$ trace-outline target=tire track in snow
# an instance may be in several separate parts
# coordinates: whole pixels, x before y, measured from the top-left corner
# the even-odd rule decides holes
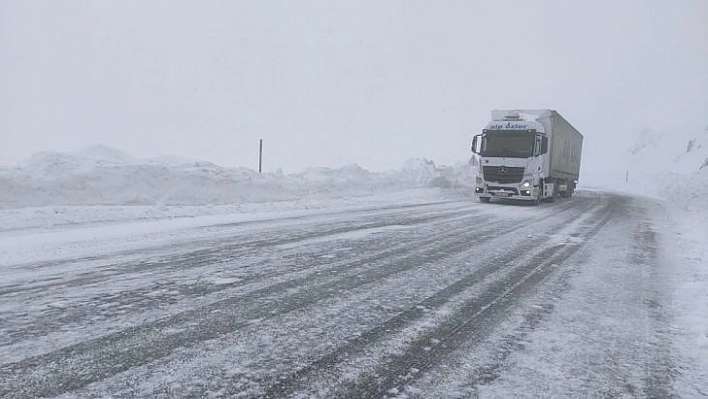
[[[542,244],[546,237],[538,237],[516,246],[510,251],[504,255],[495,257],[490,261],[485,261],[485,265],[418,303],[370,330],[364,332],[333,351],[313,361],[306,366],[288,375],[277,376],[276,381],[263,381],[262,383],[269,386],[264,396],[276,398],[288,396],[301,389],[305,389],[312,383],[312,379],[321,378],[323,374],[331,373],[331,369],[350,358],[367,350],[369,346],[389,339],[402,331],[414,323],[447,304],[451,299],[485,280],[489,276],[502,270],[504,266],[527,256],[532,249]],[[554,231],[568,221],[563,219],[550,226],[547,230]],[[570,208],[581,213],[589,212],[592,210],[577,208]],[[502,284],[508,284],[508,275],[502,278]],[[509,232],[501,231],[501,236]],[[559,214],[571,209],[566,209]]]
[[[657,235],[646,218],[644,205],[637,206],[630,197],[623,197],[616,201],[616,216],[591,245],[581,248],[585,255],[576,259],[580,266],[577,270],[564,269],[554,276],[552,287],[544,286],[543,299],[518,316],[523,320],[514,329],[514,333],[484,344],[489,350],[480,356],[473,345],[459,350],[461,359],[452,364],[473,365],[458,374],[454,373],[449,361],[425,377],[425,382],[406,387],[406,392],[423,392],[427,389],[434,390],[436,378],[450,379],[456,382],[449,392],[464,393],[469,396],[488,395],[518,396],[520,392],[534,392],[552,396],[588,396],[633,397],[637,396],[662,398],[675,397],[673,382],[678,373],[672,355],[671,321],[662,306],[667,303],[666,289],[657,251]],[[591,350],[582,344],[577,348],[567,348],[555,353],[538,352],[544,335],[566,330],[544,324],[552,331],[538,334],[533,332],[543,319],[551,324],[567,318],[568,310],[577,311],[571,301],[581,301],[590,292],[598,297],[590,299],[592,310],[584,312],[585,324],[573,325],[568,334],[585,342],[593,342],[597,348]],[[592,261],[587,263],[588,252],[596,251],[609,239],[613,240],[620,236],[628,237],[627,241],[619,240],[619,246],[626,245],[625,252],[620,251],[619,259],[603,258],[600,264],[608,264],[593,271]],[[550,363],[558,367],[554,373],[529,371],[539,357],[544,358],[546,368]],[[563,373],[573,369],[583,370],[571,374],[574,381],[554,385],[556,377],[563,381]],[[523,375],[522,381],[537,377],[535,381],[527,381],[527,385],[509,384],[510,379],[518,378]],[[520,348],[525,348],[525,352],[510,363],[506,359]],[[561,315],[549,316],[553,308],[558,308]],[[605,275],[587,277],[592,272]],[[534,337],[528,342],[525,337],[530,334]],[[561,299],[568,294],[569,303]],[[501,383],[493,382],[501,376]],[[582,286],[583,292],[578,292],[578,286]],[[545,370],[542,363],[538,369]]]
[[[280,240],[273,238],[248,242],[248,250],[239,250],[244,244],[239,243],[219,246],[214,250],[192,252],[187,258],[182,255],[150,263],[127,267],[134,273],[122,269],[120,274],[135,280],[135,270],[145,275],[145,281],[174,279],[174,271],[178,270],[188,274],[189,285],[185,286],[179,281],[164,283],[157,287],[151,285],[124,291],[116,295],[100,293],[89,301],[85,298],[78,304],[46,311],[36,320],[23,322],[23,328],[9,331],[0,340],[5,345],[10,345],[33,336],[41,336],[57,329],[66,324],[83,324],[86,318],[93,317],[102,310],[101,306],[111,304],[110,310],[131,308],[137,305],[137,299],[143,298],[142,310],[150,308],[156,309],[171,299],[148,294],[159,290],[180,292],[179,301],[195,300],[206,295],[246,286],[255,282],[271,279],[283,274],[282,268],[267,267],[273,262],[271,258],[260,259],[252,264],[240,268],[250,269],[247,275],[232,282],[221,284],[193,284],[193,276],[201,274],[200,268],[208,268],[217,264],[225,265],[251,257],[269,246],[275,247],[345,233],[380,229],[395,226],[410,227],[420,224],[447,223],[468,213],[469,211],[444,211],[439,214],[399,219],[389,219],[363,223],[352,228],[339,227],[315,233],[308,233],[293,237],[286,237]],[[97,286],[110,277],[97,278],[93,276],[81,276],[81,285],[74,280],[68,286],[72,290],[87,284]],[[319,264],[308,265],[314,269],[332,261],[319,258]],[[154,269],[159,269],[159,273],[165,277],[145,274]],[[55,283],[52,289],[56,291],[62,283]],[[116,285],[118,275],[111,277]],[[301,268],[290,272],[304,272]],[[472,218],[469,222],[475,222],[478,218]],[[386,246],[384,250],[391,250],[391,246]]]
[[[348,260],[334,262],[330,259],[318,257],[315,263],[284,273],[282,267],[271,268],[267,274],[254,272],[246,278],[227,284],[216,284],[192,287],[184,287],[190,291],[186,292],[179,287],[178,297],[150,297],[147,303],[142,301],[145,297],[140,290],[128,290],[120,292],[117,296],[111,296],[98,291],[94,297],[79,298],[75,306],[70,304],[63,308],[54,308],[41,312],[34,321],[22,321],[22,331],[4,325],[5,335],[0,338],[4,347],[23,341],[31,342],[38,337],[61,328],[85,328],[90,321],[97,324],[115,322],[111,319],[96,321],[90,320],[100,312],[107,313],[118,310],[115,306],[107,309],[100,307],[108,301],[112,301],[114,305],[128,304],[135,309],[124,316],[134,320],[137,313],[156,307],[163,315],[166,309],[158,309],[172,299],[184,302],[196,301],[202,296],[218,294],[231,295],[248,295],[255,292],[257,298],[283,291],[294,289],[307,280],[309,274],[322,273],[321,279],[325,279],[329,273],[338,273],[349,270],[353,265]],[[378,257],[383,258],[408,250],[416,243],[404,243],[393,245],[382,245],[380,251],[372,255],[372,259]],[[183,261],[187,281],[194,281],[195,268],[188,259]],[[474,214],[467,218],[456,222],[462,230],[465,224],[479,219]],[[264,263],[273,262],[273,255],[259,260],[255,268]],[[450,218],[441,218],[433,223],[450,225]],[[144,276],[147,281],[162,280],[153,276]],[[149,292],[154,286],[144,288]],[[426,223],[430,224],[432,219],[428,218]],[[453,220],[460,216],[451,215]],[[350,231],[358,230],[358,225]],[[276,264],[283,259],[275,259]],[[166,278],[174,278],[173,273]],[[195,305],[187,306],[193,310]],[[20,303],[27,302],[19,298]],[[277,242],[274,246],[282,245]],[[5,317],[12,317],[11,313]]]
[[[501,318],[505,317],[505,311],[511,307],[555,270],[552,265],[562,263],[581,248],[585,242],[599,232],[614,216],[613,209],[608,209],[598,222],[582,235],[582,242],[570,245],[556,245],[543,249],[526,264],[514,269],[502,279],[492,284],[479,298],[469,301],[446,321],[418,337],[408,344],[403,352],[390,355],[386,360],[353,381],[336,387],[333,396],[371,398],[403,393],[406,386],[415,379],[418,374],[423,373],[436,365],[462,345],[478,342],[491,332]]]
[[[75,259],[52,261],[14,265],[14,269],[35,270],[47,268],[58,268],[64,265],[72,265],[85,262],[95,262],[123,256],[139,257],[150,256],[153,251],[177,250],[179,254],[169,256],[161,262],[137,261],[117,264],[109,263],[99,266],[100,272],[69,280],[57,280],[57,278],[48,278],[51,282],[47,284],[34,284],[30,286],[24,283],[0,287],[0,296],[25,292],[36,292],[61,286],[76,287],[126,274],[146,271],[152,269],[182,268],[185,254],[189,254],[193,258],[201,259],[197,266],[215,261],[225,253],[245,247],[256,251],[260,248],[277,244],[292,243],[309,239],[351,231],[353,221],[362,222],[356,229],[371,229],[389,225],[422,223],[444,217],[444,213],[460,215],[469,210],[469,203],[455,201],[418,205],[407,205],[400,208],[386,207],[355,211],[346,215],[347,219],[331,222],[319,220],[323,216],[336,216],[338,213],[325,213],[316,217],[311,216],[300,216],[275,219],[278,223],[287,222],[285,231],[255,231],[230,235],[215,242],[213,237],[189,242],[189,247],[203,247],[200,249],[184,251],[184,243],[174,245],[143,248],[136,254],[134,250],[121,251],[104,255],[84,257]],[[268,221],[246,221],[248,222],[218,224],[193,229],[220,229],[253,226],[262,226]],[[432,209],[428,215],[410,212],[420,207],[444,206],[458,204],[462,205],[440,210]],[[305,226],[319,228],[318,232],[302,231]],[[253,239],[254,233],[270,236],[266,238]],[[304,225],[293,225],[294,221],[307,221]],[[402,220],[400,216],[409,217],[410,221]],[[367,218],[364,222],[357,220],[363,216]],[[389,210],[393,212],[380,213]]]
[[[444,240],[445,236],[437,236],[427,241],[428,248],[419,242],[409,243],[394,251],[335,266],[332,270],[351,271],[338,275],[335,280],[325,279],[323,284],[314,284],[319,277],[309,275],[265,287],[244,297],[240,295],[162,320],[141,325],[113,334],[19,362],[0,366],[4,382],[0,384],[0,394],[56,395],[74,390],[96,381],[165,356],[177,347],[190,347],[206,340],[217,338],[243,327],[244,314],[224,319],[224,314],[214,315],[214,310],[252,308],[253,316],[270,317],[312,305],[329,297],[332,292],[345,292],[357,286],[361,286],[464,250],[475,243],[474,238],[487,241],[498,237],[476,233],[464,235],[441,246],[436,241]],[[519,222],[530,223],[544,219],[548,215],[543,214],[530,220],[514,220],[505,222],[504,229],[500,229],[499,220],[490,220],[488,224],[494,232],[506,234],[517,229]],[[280,304],[262,306],[263,300],[288,290],[301,288],[304,284],[313,289],[297,291],[289,297],[283,298]],[[365,271],[369,274],[361,274],[360,267],[377,262],[387,266]],[[462,234],[469,226],[464,223],[459,229],[448,232],[447,238]],[[394,268],[388,268],[387,259],[402,255]],[[177,324],[187,328],[175,334],[170,332]],[[417,251],[426,255],[405,256],[408,251]],[[572,206],[568,205],[564,210],[572,210]]]
[[[634,237],[634,250],[630,258],[630,263],[634,265],[640,270],[639,274],[645,287],[642,291],[642,300],[646,314],[645,321],[646,325],[645,337],[650,349],[648,363],[645,368],[643,396],[653,398],[661,398],[676,397],[672,386],[678,372],[671,356],[670,339],[668,329],[670,323],[663,309],[664,300],[660,298],[655,286],[659,280],[657,276],[658,262],[658,238],[656,233],[647,221],[638,224]]]
[[[337,303],[366,300],[366,295],[357,294],[348,289],[332,295],[332,293],[321,293],[330,296],[308,306],[309,310],[303,307],[291,317],[279,317],[287,313],[279,313],[272,322],[261,321],[242,330],[245,335],[237,334],[226,336],[207,345],[202,345],[188,352],[180,351],[179,355],[155,362],[80,391],[82,395],[93,396],[117,395],[124,396],[171,396],[176,394],[188,396],[208,396],[216,392],[221,396],[243,396],[243,387],[267,387],[269,378],[260,378],[261,375],[277,376],[285,370],[296,367],[323,350],[328,351],[329,345],[321,346],[310,340],[319,335],[317,325],[301,319],[311,311],[315,314],[328,313],[332,319],[349,323],[358,321],[356,314],[363,308],[355,306],[347,310],[341,309]],[[204,381],[176,391],[167,384],[159,371],[171,365],[173,361],[179,364],[179,375]],[[278,331],[274,333],[283,339],[274,341],[269,338],[263,352],[259,349],[232,349],[233,345],[240,346],[245,342],[259,341],[258,332],[262,325],[266,334],[272,327]],[[241,372],[225,376],[218,371],[223,369],[218,365],[229,359],[247,359],[248,367]],[[393,279],[381,279],[375,282],[372,292],[385,290],[386,285],[405,283],[407,278],[420,279],[415,275],[426,274],[420,266],[420,272],[410,271],[407,277],[397,277]],[[346,342],[359,334],[355,331],[351,331],[352,326],[345,324],[347,335],[335,334],[336,338],[328,334],[328,340],[334,338],[334,342]],[[342,312],[354,311],[353,319],[329,313],[326,309],[331,306]],[[293,350],[288,348],[294,341],[308,349],[293,356]],[[465,250],[450,256],[454,262],[459,262],[469,250]],[[139,384],[127,388],[125,387],[137,378],[144,380]],[[422,266],[433,266],[447,263],[439,260]],[[486,239],[490,237],[488,246],[494,247],[493,241],[498,237],[492,238],[485,234]],[[263,396],[263,393],[252,393],[245,396]],[[362,294],[366,290],[361,286],[356,291]],[[492,221],[492,228],[499,225],[497,221]],[[471,236],[474,232],[468,231],[466,235]],[[567,219],[572,219],[574,215],[569,215]],[[384,267],[392,267],[389,262]],[[286,332],[293,330],[292,335]],[[254,392],[262,392],[261,388]]]
[[[506,334],[496,343],[494,348],[484,358],[492,361],[478,363],[474,367],[466,371],[464,376],[457,379],[462,383],[454,387],[455,391],[477,396],[477,388],[481,385],[486,385],[497,379],[508,365],[506,360],[516,351],[524,347],[523,340],[539,326],[544,319],[554,311],[555,303],[561,291],[569,289],[568,280],[571,270],[564,268],[555,273],[551,272],[542,278],[539,284],[544,284],[544,280],[548,280],[552,276],[556,278],[551,287],[543,286],[544,292],[540,296],[546,298],[531,307],[521,314],[521,320],[512,333]],[[568,249],[573,251],[565,259],[569,258],[578,253],[592,238],[596,236],[610,223],[616,221],[618,213],[622,212],[617,207],[625,202],[627,198],[617,197],[611,200],[604,216],[611,220],[596,225],[586,223],[589,232],[579,245],[574,245]],[[480,340],[471,342],[470,347],[459,348],[466,354],[473,353],[475,346]],[[575,233],[569,235],[575,243],[580,235]]]
[[[136,326],[93,340],[80,343],[43,355],[33,357],[20,362],[0,366],[0,374],[6,382],[0,381],[0,395],[25,392],[31,396],[57,395],[166,355],[175,348],[192,346],[204,340],[212,339],[248,325],[248,320],[260,317],[272,317],[327,298],[335,289],[346,290],[354,287],[347,279],[349,275],[359,273],[357,268],[371,263],[382,262],[393,256],[404,256],[412,251],[425,251],[427,247],[434,246],[440,240],[458,235],[469,228],[469,221],[462,221],[459,228],[422,242],[418,241],[391,247],[381,253],[358,259],[354,262],[346,262],[324,269],[323,276],[336,275],[336,280],[311,275],[299,276],[241,295],[234,296],[190,311],[180,313],[169,318]],[[306,295],[295,301],[286,298],[264,305],[262,304],[268,297],[306,286],[312,287],[318,278],[329,283],[316,292],[323,295]],[[250,308],[252,313],[223,320],[223,314],[213,316],[215,311],[232,308]],[[366,277],[362,275],[358,284],[365,284],[387,275],[402,271],[401,268],[382,272]],[[43,388],[36,390],[38,381],[32,382],[32,374],[41,369],[47,369],[41,383]],[[175,325],[183,325],[186,330],[175,334],[168,331],[174,330]],[[26,378],[30,379],[21,384],[12,384]],[[82,372],[72,371],[79,364]],[[469,220],[475,220],[476,216],[471,215]],[[291,297],[301,294],[298,290]]]

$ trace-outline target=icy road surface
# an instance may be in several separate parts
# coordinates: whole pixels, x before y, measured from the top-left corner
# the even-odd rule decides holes
[[[309,397],[630,396],[671,397],[679,362],[672,347],[667,270],[658,249],[654,220],[662,215],[662,206],[649,200],[589,191],[567,200],[537,207],[478,203],[461,195],[343,209],[328,209],[219,223],[215,218],[208,224],[161,232],[136,222],[119,236],[105,233],[116,225],[69,228],[65,233],[73,238],[62,241],[62,231],[37,234],[34,253],[6,236],[5,263],[0,265],[0,397],[177,397]],[[10,263],[14,259],[32,259],[23,263]]]

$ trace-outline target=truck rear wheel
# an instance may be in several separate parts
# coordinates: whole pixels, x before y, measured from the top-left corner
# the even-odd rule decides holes
[[[568,198],[571,198],[574,193],[574,192],[576,188],[575,182],[570,182],[568,186]]]

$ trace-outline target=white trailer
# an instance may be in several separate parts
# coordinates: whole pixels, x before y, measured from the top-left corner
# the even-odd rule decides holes
[[[472,149],[478,169],[475,186],[475,191],[482,202],[488,202],[493,198],[515,199],[529,201],[536,204],[540,201],[554,201],[556,197],[571,197],[576,187],[579,176],[583,136],[555,110],[492,110],[492,119],[481,134],[475,136],[472,145]]]

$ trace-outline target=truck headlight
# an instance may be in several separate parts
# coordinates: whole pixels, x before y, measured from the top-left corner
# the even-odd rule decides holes
[[[526,180],[522,182],[521,187],[524,188],[530,188],[532,186],[533,182],[533,180]]]

